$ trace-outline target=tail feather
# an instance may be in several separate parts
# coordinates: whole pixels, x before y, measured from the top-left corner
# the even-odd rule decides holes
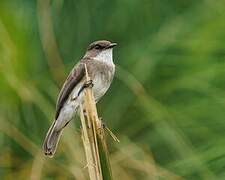
[[[61,133],[63,128],[59,130],[57,128],[56,130],[55,123],[56,125],[55,121],[51,126],[48,131],[45,139],[43,144],[43,148],[45,155],[52,156],[54,155],[60,138]]]

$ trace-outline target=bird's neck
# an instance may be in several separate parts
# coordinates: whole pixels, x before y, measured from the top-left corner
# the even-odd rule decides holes
[[[94,59],[108,64],[110,65],[114,65],[113,60],[113,56],[112,49],[109,49],[105,50],[99,53]]]

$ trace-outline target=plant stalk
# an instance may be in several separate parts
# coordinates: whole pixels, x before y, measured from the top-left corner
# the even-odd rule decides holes
[[[82,138],[87,162],[87,166],[89,174],[90,180],[112,180],[112,175],[109,157],[104,129],[102,122],[99,118],[98,115],[95,100],[93,94],[92,87],[88,87],[84,89],[84,103],[80,105],[80,114],[82,129]],[[85,65],[86,75],[86,81],[89,82],[91,80],[88,74],[87,68]]]

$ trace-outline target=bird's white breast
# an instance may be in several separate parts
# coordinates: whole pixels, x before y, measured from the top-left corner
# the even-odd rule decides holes
[[[103,74],[99,73],[101,74],[96,75],[94,79],[93,78],[94,87],[93,87],[95,98],[98,101],[101,96],[103,96],[108,89],[111,83],[110,81],[105,81],[103,80],[105,75],[107,74]],[[108,77],[113,76],[114,72],[115,65],[114,66],[113,59],[113,49],[111,48],[109,49],[107,49],[100,52],[94,59],[101,62],[105,63],[109,66],[112,67],[113,71],[113,72],[112,72],[109,71],[104,73],[108,73]]]
[[[113,65],[114,67],[113,58],[113,51],[112,53],[113,49],[111,48],[109,49],[107,49],[100,52],[94,59],[95,59],[102,62],[106,63],[110,65]]]

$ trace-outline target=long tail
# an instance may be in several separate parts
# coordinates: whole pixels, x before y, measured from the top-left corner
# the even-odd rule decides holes
[[[56,121],[54,121],[48,131],[43,144],[43,148],[45,155],[51,156],[52,158],[55,153],[60,137],[60,136],[62,132],[63,128],[59,129],[61,130],[56,129]]]

